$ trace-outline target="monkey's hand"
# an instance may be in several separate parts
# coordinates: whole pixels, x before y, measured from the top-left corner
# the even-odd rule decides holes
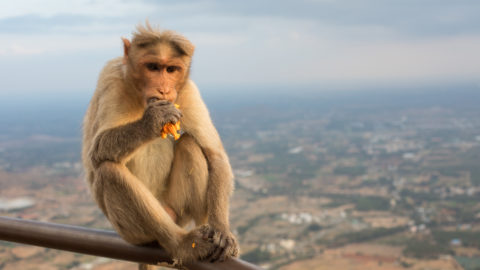
[[[165,100],[157,100],[159,101],[149,102],[147,107],[142,118],[142,122],[146,129],[152,132],[156,136],[161,136],[164,127],[167,123],[176,124],[182,116],[181,112],[175,107],[173,103]]]
[[[184,237],[176,248],[172,252],[173,259],[175,259],[181,264],[186,264],[193,261],[200,260],[206,260],[210,254],[211,254],[217,249],[217,245],[214,242],[214,236],[216,232],[208,225],[203,225],[194,229],[184,236]]]
[[[178,140],[180,137],[179,130],[180,132],[180,121],[179,121],[174,124],[170,123],[165,124],[162,129],[161,137],[164,139],[166,138],[168,134],[170,134],[175,138],[173,139]],[[174,106],[178,109],[180,106],[178,104],[174,104]]]

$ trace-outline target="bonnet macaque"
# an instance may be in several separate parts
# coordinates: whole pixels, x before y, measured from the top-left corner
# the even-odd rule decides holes
[[[194,50],[193,44],[184,37],[172,31],[159,31],[148,24],[138,27],[131,41],[123,39],[124,55],[107,63],[100,75],[97,87],[84,118],[83,141],[83,160],[88,184],[97,203],[119,235],[131,244],[142,244],[156,241],[178,262],[187,263],[195,260],[222,261],[238,255],[238,246],[229,226],[229,200],[233,187],[233,175],[227,154],[196,86],[189,78],[190,63]],[[175,124],[180,121],[182,134],[178,141],[170,137],[162,138],[162,129],[167,123]],[[193,220],[196,227],[189,231],[183,228]]]

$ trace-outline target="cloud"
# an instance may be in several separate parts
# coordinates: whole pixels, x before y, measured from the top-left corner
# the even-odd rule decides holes
[[[31,88],[29,81],[18,82],[13,72],[21,72],[25,64],[33,73],[42,68],[51,72],[42,72],[34,87],[39,88],[38,81],[44,83],[43,88],[63,89],[70,82],[80,88],[95,85],[96,73],[109,58],[121,55],[120,36],[129,37],[135,25],[148,18],[152,23],[183,33],[197,45],[192,75],[197,82],[208,85],[296,84],[402,82],[431,81],[479,81],[480,1],[416,0],[395,0],[389,1],[367,0],[358,1],[328,0],[268,1],[225,1],[213,0],[191,1],[137,1],[119,0],[97,1],[78,0],[66,2],[55,0],[39,1],[27,0],[10,3],[0,10],[0,69],[8,78],[0,83],[0,91],[6,87]],[[73,76],[68,75],[70,63],[78,73]],[[65,79],[54,81],[60,72]]]
[[[43,54],[62,54],[75,53],[81,51],[99,51],[116,47],[120,48],[120,37],[117,35],[104,36],[106,35],[97,35],[88,37],[75,35],[28,35],[28,36],[12,34],[0,34],[0,39],[6,41],[1,43],[0,44],[0,56],[30,55]]]
[[[314,20],[322,24],[338,27],[364,26],[369,27],[384,27],[389,28],[398,33],[407,36],[455,35],[459,34],[480,33],[480,15],[480,2],[472,0],[461,0],[457,1],[443,0],[392,0],[388,1],[374,0],[363,0],[359,1],[351,0],[296,0],[270,1],[243,0],[245,1],[202,1],[210,3],[209,8],[203,11],[214,15],[252,17],[276,17],[290,20],[305,19]]]
[[[203,0],[195,1],[177,1],[91,0],[73,0],[68,2],[57,0],[20,0],[3,5],[0,11],[0,32],[4,29],[38,29],[42,27],[57,27],[88,23],[93,21],[110,25],[127,21],[131,24],[141,22],[147,17],[162,24],[171,25],[180,25],[190,29],[194,28],[198,25],[183,23],[193,17],[211,18],[224,17],[240,17],[246,20],[253,18],[275,17],[290,21],[311,19],[323,25],[328,25],[336,27],[379,27],[388,28],[400,35],[422,37],[426,36],[480,34],[480,15],[480,2],[472,0],[461,0],[457,1],[443,0],[393,0],[389,1],[369,0],[356,1],[346,0],[297,0],[263,1],[250,0],[240,1]],[[222,25],[209,25],[221,29]],[[201,20],[196,22],[202,24]]]
[[[2,9],[0,11],[0,18],[6,18],[19,17],[27,15],[36,15],[42,17],[51,17],[60,14],[83,15],[87,16],[110,17],[126,16],[130,14],[143,13],[147,13],[156,6],[154,3],[139,1],[98,0],[73,0],[69,1],[53,0],[21,0],[2,5]]]
[[[373,43],[360,43],[353,47],[348,45],[336,44],[336,57],[327,59],[317,66],[319,75],[322,80],[333,81],[345,79],[353,81],[392,82],[408,81],[412,82],[425,81],[433,81],[442,82],[480,79],[480,56],[477,52],[480,45],[480,36],[461,36],[457,37],[449,37],[425,39],[418,41],[413,41]]]
[[[39,54],[44,53],[44,50],[37,48],[30,47],[30,48],[15,44],[12,44],[7,47],[3,48],[0,48],[0,56],[13,55],[26,55]]]

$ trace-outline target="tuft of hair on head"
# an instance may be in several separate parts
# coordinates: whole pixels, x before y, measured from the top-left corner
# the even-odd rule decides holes
[[[147,19],[144,25],[140,24],[136,26],[136,30],[137,31],[133,32],[132,45],[140,48],[144,48],[163,42],[167,42],[169,43],[182,54],[191,57],[194,51],[194,45],[187,39],[183,36],[179,34],[174,31],[167,30],[163,31],[157,26],[152,26]]]

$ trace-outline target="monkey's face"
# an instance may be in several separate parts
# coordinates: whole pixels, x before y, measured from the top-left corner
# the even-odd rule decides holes
[[[137,54],[139,59],[136,62],[135,72],[139,88],[142,92],[142,98],[145,105],[152,99],[167,100],[171,102],[175,101],[177,97],[177,90],[181,88],[186,78],[188,66],[185,61],[184,56],[179,55],[171,45],[167,43],[160,43],[148,48],[140,48]]]

